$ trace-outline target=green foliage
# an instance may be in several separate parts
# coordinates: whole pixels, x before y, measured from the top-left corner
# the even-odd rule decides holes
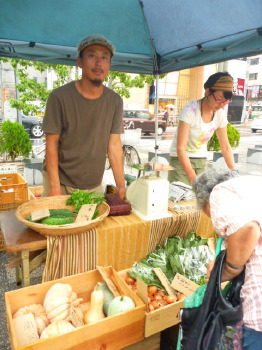
[[[230,144],[232,148],[234,148],[238,147],[240,140],[240,134],[239,130],[234,127],[229,123],[227,125],[227,133],[229,141]],[[215,131],[213,135],[211,138],[208,142],[207,147],[208,151],[220,151],[221,149],[218,138],[216,133]]]
[[[31,113],[36,114],[42,114],[49,96],[52,90],[47,90],[47,83],[37,83],[34,79],[30,79],[29,74],[27,70],[30,66],[42,73],[48,69],[52,69],[56,75],[57,79],[54,84],[54,89],[66,83],[70,80],[70,73],[74,68],[62,65],[54,64],[48,64],[40,62],[29,61],[23,60],[12,59],[8,61],[16,72],[19,82],[15,85],[19,93],[19,99],[10,98],[10,103],[11,107],[15,108],[24,112],[26,115]],[[40,105],[33,104],[36,101],[40,101]],[[1,60],[7,62],[6,58]]]
[[[42,63],[42,62],[29,61],[17,59],[12,59],[8,60],[3,57],[1,60],[5,62],[9,62],[15,71],[20,82],[15,85],[19,93],[19,99],[10,99],[10,106],[24,112],[24,114],[42,114],[49,96],[52,90],[47,90],[47,83],[37,83],[34,79],[30,79],[27,69],[31,67],[43,73],[48,69],[53,70],[57,78],[54,84],[54,89],[70,81],[71,74],[75,68],[63,65]],[[107,86],[123,97],[128,98],[130,97],[130,88],[136,87],[137,88],[143,88],[146,84],[151,85],[155,79],[155,76],[140,74],[134,76],[126,73],[111,71],[105,81]],[[33,103],[34,101],[40,101],[40,106]],[[159,75],[160,79],[164,77],[167,74]]]
[[[2,124],[0,135],[0,152],[2,155],[5,151],[7,154],[7,156],[11,158],[11,161],[15,161],[15,158],[20,157],[18,156],[28,157],[32,148],[29,136],[22,125],[16,122],[12,122],[9,120],[5,120]]]
[[[75,190],[71,195],[66,201],[66,205],[74,205],[76,211],[80,210],[82,205],[85,204],[97,204],[98,207],[103,201],[104,203],[105,199],[104,194],[95,192],[92,192],[88,193],[83,190]]]

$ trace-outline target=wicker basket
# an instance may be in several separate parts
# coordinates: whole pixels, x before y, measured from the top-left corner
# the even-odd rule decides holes
[[[31,212],[47,208],[48,209],[65,209],[74,210],[74,205],[69,205],[71,206],[66,205],[66,200],[71,196],[62,196],[46,197],[29,201],[25,203],[18,207],[16,212],[16,216],[18,220],[34,230],[46,236],[57,236],[72,235],[86,232],[88,230],[96,226],[108,216],[110,209],[107,203],[104,202],[98,206],[99,213],[99,217],[94,220],[88,222],[80,222],[71,224],[63,225],[47,225],[28,221],[26,218],[31,215]]]

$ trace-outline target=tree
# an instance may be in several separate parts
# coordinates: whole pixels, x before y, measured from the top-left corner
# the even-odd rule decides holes
[[[2,59],[2,60],[11,64],[17,75],[19,82],[15,85],[19,93],[19,99],[10,99],[10,106],[22,111],[26,114],[32,113],[37,114],[42,112],[45,106],[51,90],[47,90],[47,83],[37,83],[34,79],[30,79],[27,69],[28,67],[32,67],[38,71],[43,72],[48,69],[52,69],[55,73],[57,77],[57,80],[54,85],[54,89],[72,80],[72,76],[76,76],[78,78],[77,72],[75,67],[66,66],[64,65],[52,64],[16,59]],[[140,74],[136,76],[126,73],[111,71],[106,80],[107,86],[117,92],[120,96],[128,98],[130,97],[130,88],[136,87],[137,88],[143,88],[146,84],[151,85],[155,79],[154,76]],[[39,101],[41,105],[36,105],[34,101]],[[161,74],[160,78],[166,76]]]
[[[10,103],[11,107],[15,108],[22,111],[26,114],[34,113],[35,114],[41,113],[43,111],[51,90],[47,90],[47,83],[38,83],[33,79],[29,78],[29,73],[27,69],[30,67],[32,67],[40,72],[44,72],[48,69],[52,69],[55,73],[57,77],[57,79],[54,84],[54,88],[55,88],[68,82],[71,80],[72,73],[74,68],[62,65],[54,64],[48,64],[39,62],[22,60],[12,59],[8,60],[4,59],[5,62],[9,62],[15,71],[17,75],[19,82],[15,85],[19,93],[19,99],[11,98]],[[41,103],[39,104],[35,104],[36,101]]]

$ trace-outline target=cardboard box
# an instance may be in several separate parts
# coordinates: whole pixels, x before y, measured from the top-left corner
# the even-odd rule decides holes
[[[180,310],[184,305],[183,300],[167,305],[159,309],[149,312],[145,312],[145,337],[148,337],[163,330],[180,323]],[[124,281],[127,275],[126,270],[118,272],[118,273]]]
[[[121,294],[131,297],[136,304],[136,308],[121,314],[108,317],[93,324],[83,326],[70,333],[64,335],[41,340],[22,347],[18,347],[12,316],[18,309],[24,306],[35,303],[43,303],[44,298],[46,293],[51,286],[56,283],[68,283],[77,294],[79,298],[83,298],[85,302],[90,301],[90,296],[97,282],[103,281],[100,273],[96,270],[44,283],[5,293],[6,308],[9,333],[12,347],[13,350],[23,349],[46,350],[46,349],[67,350],[77,350],[88,349],[96,350],[104,348],[110,350],[120,349],[134,343],[138,342],[144,338],[145,317],[145,305],[128,287],[112,267],[106,267],[105,270]]]

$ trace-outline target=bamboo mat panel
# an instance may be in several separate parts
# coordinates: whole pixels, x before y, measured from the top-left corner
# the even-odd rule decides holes
[[[84,233],[76,235],[60,236],[47,236],[47,255],[45,268],[43,272],[43,277],[42,282],[53,280],[64,277],[73,275],[95,269],[97,264],[96,256],[97,246],[96,231],[95,228]]]

